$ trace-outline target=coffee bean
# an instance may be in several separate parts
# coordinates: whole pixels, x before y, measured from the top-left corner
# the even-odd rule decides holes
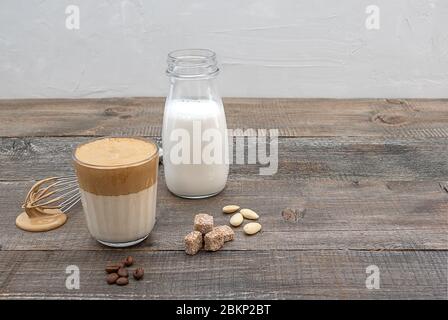
[[[115,273],[120,269],[121,265],[117,264],[112,264],[114,265],[107,265],[105,269],[106,272],[109,273]]]
[[[127,277],[120,277],[116,280],[116,284],[122,286],[127,285],[129,282]]]
[[[117,273],[120,277],[128,277],[128,272],[126,268],[120,268]]]
[[[135,269],[133,273],[133,277],[137,280],[139,280],[143,278],[144,274],[144,269],[140,267],[136,269]]]
[[[110,285],[115,283],[119,277],[117,273],[109,273],[106,278],[107,283],[110,284]]]
[[[134,263],[134,260],[132,256],[130,256],[126,257],[123,261],[124,265],[129,267],[130,266]]]

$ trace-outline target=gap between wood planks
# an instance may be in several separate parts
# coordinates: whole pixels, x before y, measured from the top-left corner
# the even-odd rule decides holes
[[[407,248],[379,248],[375,249],[363,248],[349,248],[333,249],[335,248],[321,249],[293,248],[291,249],[227,249],[222,252],[332,252],[330,251],[339,252],[349,251],[358,252],[444,252],[448,251],[448,248],[444,249],[439,249],[423,248],[419,249]],[[3,249],[0,245],[0,252],[18,253],[21,252],[117,252],[116,249],[106,248],[98,248],[97,250],[91,249],[77,249],[73,250],[65,249],[26,249],[22,250],[12,249],[13,250]],[[129,247],[120,249],[129,252],[151,253],[162,252],[184,252],[184,249],[151,249],[145,248],[143,249]],[[207,254],[214,254],[212,252]]]

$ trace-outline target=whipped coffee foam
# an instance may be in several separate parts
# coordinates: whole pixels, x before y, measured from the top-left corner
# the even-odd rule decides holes
[[[147,159],[156,152],[156,147],[152,144],[144,140],[134,138],[118,137],[112,137],[92,141],[88,143],[81,145],[76,149],[75,154],[76,159],[82,162],[83,164],[93,166],[127,166],[136,164]]]
[[[115,137],[113,138],[105,138],[86,143],[81,145],[76,149],[74,154],[75,166],[79,184],[81,188],[93,194],[109,196],[123,195],[138,192],[149,187],[155,183],[157,178],[158,159],[157,148],[155,144],[145,140],[136,138]]]

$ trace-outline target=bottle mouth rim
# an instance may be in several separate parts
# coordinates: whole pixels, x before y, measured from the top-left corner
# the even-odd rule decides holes
[[[179,78],[201,78],[214,77],[219,71],[217,64],[216,53],[208,49],[194,48],[192,49],[182,49],[171,51],[168,55],[167,61],[168,67],[166,71],[167,75]]]
[[[187,62],[197,66],[199,65],[203,65],[205,61],[213,60],[216,64],[216,53],[211,50],[207,49],[194,48],[192,49],[180,49],[172,51],[168,54],[168,63],[173,62],[171,63],[182,62]]]

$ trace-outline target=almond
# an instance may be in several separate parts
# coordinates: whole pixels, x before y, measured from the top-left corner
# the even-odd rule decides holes
[[[244,226],[243,229],[246,234],[251,235],[258,233],[261,229],[262,228],[261,224],[252,222],[254,223],[249,223]]]
[[[227,205],[222,208],[223,213],[233,213],[239,210],[240,208],[239,206],[235,205]]]
[[[240,212],[243,216],[244,218],[252,220],[255,220],[259,218],[259,215],[254,211],[250,209],[241,209]]]
[[[242,214],[241,213],[237,213],[233,215],[230,220],[230,224],[235,227],[237,227],[241,225],[244,219]]]

